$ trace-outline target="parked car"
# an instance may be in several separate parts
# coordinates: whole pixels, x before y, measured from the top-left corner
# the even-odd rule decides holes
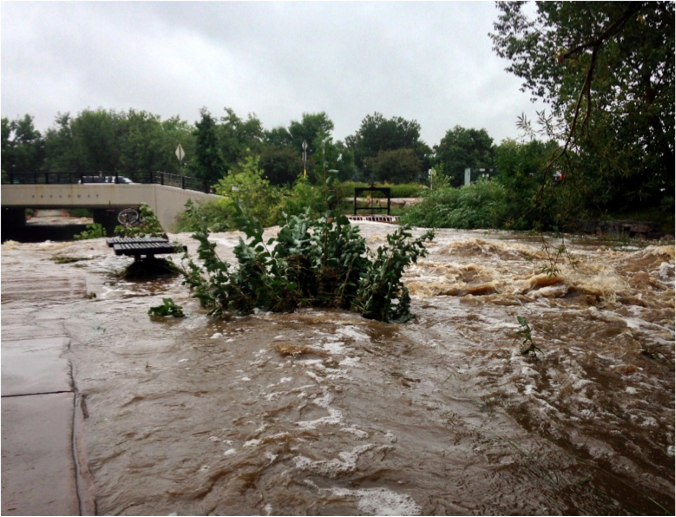
[[[134,183],[130,178],[122,176],[82,176],[82,179],[77,183],[95,184],[104,183],[111,184],[109,183],[126,184],[132,184]]]

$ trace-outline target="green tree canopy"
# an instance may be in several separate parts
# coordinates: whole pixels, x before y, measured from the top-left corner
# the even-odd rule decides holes
[[[40,132],[35,129],[33,117],[29,115],[11,120],[2,117],[2,170],[8,172],[38,172],[44,169],[45,149],[45,143]]]
[[[583,203],[598,210],[623,210],[662,203],[673,214],[674,176],[674,2],[536,2],[536,15],[530,16],[523,11],[523,2],[498,2],[500,14],[491,35],[497,55],[512,61],[507,70],[523,79],[523,89],[550,104],[552,113],[550,117],[541,114],[541,133],[562,143],[559,166],[566,168],[567,186],[578,188]],[[522,119],[522,128],[529,129],[527,121]]]
[[[230,108],[225,107],[227,115],[221,118],[221,122],[217,127],[218,140],[222,155],[227,169],[235,168],[239,162],[251,154],[259,154],[265,134],[261,121],[257,118],[255,114],[248,114],[246,120],[241,118]]]
[[[218,138],[216,121],[206,108],[201,108],[200,113],[202,118],[196,125],[195,133],[196,141],[196,145],[193,170],[195,171],[196,176],[205,180],[211,184],[215,184],[218,180],[224,177],[227,172],[227,167],[220,148]]]
[[[291,138],[291,146],[300,153],[302,152],[302,143],[306,140],[308,147],[307,152],[309,156],[313,155],[320,149],[317,144],[319,135],[324,135],[325,138],[330,135],[334,128],[334,124],[325,112],[311,114],[309,113],[303,113],[301,121],[292,121],[289,126],[288,131]]]
[[[388,150],[381,151],[374,157],[366,159],[367,168],[371,171],[373,180],[378,182],[407,183],[421,180],[421,161],[417,158],[413,149],[407,148]]]
[[[444,163],[444,172],[448,176],[453,187],[460,187],[464,182],[464,172],[466,168],[493,168],[493,140],[484,129],[479,130],[464,128],[457,125],[452,129],[448,131],[435,148],[435,161]]]
[[[394,117],[387,119],[377,112],[372,115],[368,115],[363,119],[360,127],[355,134],[347,137],[345,143],[348,148],[352,151],[355,163],[365,177],[371,177],[375,172],[369,168],[369,163],[374,164],[373,160],[367,160],[374,158],[382,151],[391,151],[401,149],[411,149],[413,153],[420,163],[420,174],[429,164],[430,149],[420,138],[420,126],[416,120],[409,121],[401,117]]]
[[[283,146],[265,145],[262,149],[259,162],[259,167],[264,171],[264,175],[271,185],[292,185],[303,171],[303,164],[300,155],[289,146]]]

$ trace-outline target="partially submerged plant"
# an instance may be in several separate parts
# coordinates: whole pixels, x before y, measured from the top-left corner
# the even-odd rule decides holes
[[[161,316],[184,317],[185,315],[183,312],[182,307],[178,305],[170,298],[163,298],[163,304],[159,306],[151,307],[147,313],[152,316]]]
[[[183,271],[185,284],[189,285],[203,307],[209,309],[211,315],[250,314],[256,309],[277,312],[288,312],[304,307],[334,308],[357,311],[365,317],[382,321],[407,321],[413,317],[410,312],[410,295],[401,280],[404,268],[426,254],[424,242],[434,237],[431,230],[413,240],[408,227],[400,228],[387,238],[389,246],[379,247],[374,259],[370,260],[365,240],[344,215],[331,211],[317,219],[311,217],[308,211],[298,216],[285,216],[285,221],[276,238],[263,241],[264,228],[258,220],[243,213],[238,205],[238,226],[246,233],[247,241],[241,239],[233,251],[239,264],[236,269],[215,254],[215,244],[208,240],[209,234],[206,225],[192,236],[199,241],[198,257],[204,264],[200,267],[186,254],[187,265]]]
[[[536,351],[542,352],[534,343],[532,339],[531,329],[526,319],[520,316],[517,316],[517,319],[520,325],[520,329],[516,332],[517,338],[523,338],[522,345],[527,347],[521,351],[521,355],[528,356],[532,358],[536,358]]]
[[[77,257],[70,256],[66,255],[54,255],[49,259],[58,264],[67,264],[74,263],[82,261],[92,260],[91,258]]]
[[[106,236],[106,233],[103,227],[100,223],[92,223],[86,225],[86,230],[73,236],[77,240],[81,240],[101,238]]]
[[[576,269],[579,261],[575,259],[565,245],[565,241],[563,235],[561,238],[561,244],[556,247],[549,245],[545,240],[544,235],[541,236],[543,244],[541,249],[547,255],[547,265],[540,267],[540,273],[546,273],[550,277],[557,276],[561,272],[560,267],[560,263],[563,259],[567,259],[570,265],[574,269]]]

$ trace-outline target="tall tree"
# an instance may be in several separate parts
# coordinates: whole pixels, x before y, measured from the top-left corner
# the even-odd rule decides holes
[[[86,109],[70,122],[70,130],[72,134],[73,172],[94,172],[113,173],[117,168],[120,156],[119,141],[120,114],[112,110],[108,111],[101,109],[94,110]]]
[[[291,137],[291,144],[293,148],[301,153],[303,141],[307,142],[308,147],[307,152],[309,157],[314,154],[320,149],[317,145],[319,135],[329,136],[334,128],[334,124],[325,112],[318,113],[303,113],[301,121],[292,121],[289,126],[288,132]]]
[[[218,140],[223,158],[227,169],[234,169],[246,157],[253,154],[257,156],[260,152],[265,133],[263,129],[261,121],[257,118],[255,114],[248,114],[246,119],[240,118],[231,108],[225,107],[226,115],[221,118],[221,122],[217,127]]]
[[[381,151],[374,157],[366,158],[366,166],[372,173],[372,180],[379,182],[405,183],[421,181],[421,162],[416,156],[414,150],[409,148],[402,148],[398,149]]]
[[[260,156],[259,167],[264,171],[264,177],[269,181],[271,185],[279,185],[292,184],[302,172],[303,168],[303,164],[300,155],[289,146],[282,146],[264,145]]]
[[[227,169],[219,144],[217,132],[217,126],[216,121],[207,109],[204,107],[200,110],[201,120],[197,122],[195,131],[196,143],[195,156],[193,162],[193,169],[197,177],[202,178],[210,184],[214,184],[226,175]]]
[[[493,140],[484,129],[479,130],[466,128],[456,125],[453,129],[449,130],[435,148],[435,162],[443,162],[445,174],[449,177],[451,186],[458,187],[464,183],[464,172],[466,168],[493,168]]]
[[[369,158],[374,158],[382,151],[391,151],[399,149],[411,149],[420,162],[421,172],[429,165],[430,148],[420,140],[420,126],[416,120],[409,121],[401,117],[393,117],[387,120],[379,112],[365,117],[356,133],[346,138],[345,144],[354,154],[355,163],[365,177],[373,177],[373,171],[369,167]]]
[[[11,120],[2,117],[2,169],[7,172],[39,172],[44,169],[45,149],[44,140],[40,132],[35,129],[33,117],[29,115]]]
[[[541,115],[542,135],[562,141],[561,148],[554,158],[567,170],[567,185],[580,187],[580,197],[590,209],[594,204],[600,209],[619,210],[661,204],[673,214],[674,174],[674,2],[536,2],[537,11],[532,17],[523,12],[523,2],[498,2],[499,16],[491,35],[496,53],[512,62],[507,70],[523,79],[523,89],[550,104],[552,113],[550,117]],[[523,118],[521,122],[523,129],[532,129]],[[559,120],[565,130],[557,131]]]

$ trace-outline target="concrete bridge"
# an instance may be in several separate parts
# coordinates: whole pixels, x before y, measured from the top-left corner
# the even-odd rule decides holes
[[[152,208],[165,231],[175,231],[175,216],[183,210],[187,201],[200,202],[220,198],[216,195],[174,186],[151,183],[133,183],[127,184],[105,183],[51,183],[3,184],[1,188],[2,226],[2,233],[17,231],[25,224],[25,212],[27,208],[60,209],[87,208],[94,212],[94,220],[108,229],[114,228],[119,210],[144,203]]]

